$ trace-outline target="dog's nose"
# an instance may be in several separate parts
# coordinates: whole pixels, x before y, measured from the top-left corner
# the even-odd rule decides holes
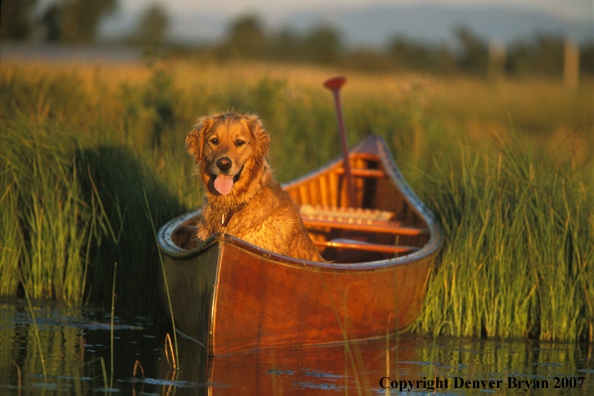
[[[226,157],[224,157],[217,160],[216,164],[219,169],[223,171],[226,171],[230,169],[232,165],[232,161],[228,158]]]

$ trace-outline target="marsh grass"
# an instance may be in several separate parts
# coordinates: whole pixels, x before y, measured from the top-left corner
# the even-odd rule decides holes
[[[431,175],[433,189],[431,204],[445,231],[446,241],[437,270],[431,280],[425,305],[415,329],[424,333],[438,328],[441,334],[460,336],[534,337],[546,340],[573,339],[592,339],[594,280],[594,216],[591,182],[570,168],[553,167],[546,159],[519,153],[517,141],[500,138],[491,153],[477,153],[471,148],[460,146],[460,166]]]
[[[152,258],[156,253],[149,220],[146,216],[143,188],[156,209],[154,215],[161,223],[182,210],[183,205],[164,188],[158,175],[152,173],[146,163],[156,157],[151,149],[146,157],[124,136],[116,135],[112,125],[101,115],[115,110],[108,106],[90,112],[93,98],[76,94],[83,85],[75,76],[57,77],[55,82],[45,76],[26,83],[23,76],[17,72],[9,76],[2,74],[2,176],[0,183],[2,188],[0,213],[3,235],[0,268],[2,276],[2,294],[15,296],[19,282],[13,270],[19,268],[33,298],[54,298],[76,304],[85,300],[85,293],[93,296],[93,301],[110,304],[113,268],[106,263],[118,261],[123,279],[136,279],[131,284],[118,284],[117,294],[123,307],[145,309],[156,306],[155,293],[142,293],[141,288],[156,289],[156,281],[151,271],[157,268]],[[44,92],[66,78],[64,86],[71,86],[72,98],[68,92],[56,98]],[[51,103],[32,104],[45,100],[34,98],[35,93],[51,99]],[[72,107],[72,117],[66,116]]]
[[[202,202],[190,158],[184,151],[185,135],[200,115],[228,109],[259,114],[271,136],[271,163],[279,182],[300,176],[340,154],[331,95],[320,84],[336,71],[269,66],[221,65],[180,63],[169,67],[76,68],[3,64],[0,74],[0,162],[0,294],[16,295],[22,282],[33,298],[54,298],[78,305],[87,300],[109,306],[113,292],[114,262],[118,262],[118,279],[134,280],[115,284],[120,309],[153,310],[157,308],[158,253],[152,229]],[[432,274],[424,307],[412,330],[432,334],[538,338],[546,340],[592,340],[594,323],[594,196],[592,81],[586,81],[575,92],[549,81],[525,83],[509,81],[496,86],[470,81],[441,81],[419,76],[352,75],[344,89],[345,120],[350,144],[371,133],[383,135],[410,185],[437,216],[445,232],[445,244]],[[555,92],[542,101],[543,92]]]

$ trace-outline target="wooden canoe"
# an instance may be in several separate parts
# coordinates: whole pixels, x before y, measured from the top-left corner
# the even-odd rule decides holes
[[[426,291],[426,284],[433,260],[442,242],[442,233],[432,214],[410,189],[395,164],[382,137],[370,136],[348,151],[356,192],[356,206],[348,208],[342,156],[308,175],[283,185],[300,208],[303,220],[313,240],[329,263],[318,263],[298,260],[266,251],[227,234],[214,234],[198,247],[194,236],[196,219],[201,215],[200,209],[171,220],[159,230],[158,239],[163,259],[160,294],[165,308],[170,311],[165,283],[166,279],[176,327],[179,331],[203,345],[208,355],[214,356],[263,349],[331,343],[382,337],[406,328],[418,316]]]

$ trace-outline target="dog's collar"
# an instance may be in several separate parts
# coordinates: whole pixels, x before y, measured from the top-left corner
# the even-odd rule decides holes
[[[230,222],[230,221],[232,217],[235,213],[240,211],[245,205],[246,204],[241,204],[233,209],[228,209],[225,211],[221,213],[221,223],[220,223],[223,228],[226,228]]]
[[[233,214],[232,210],[228,212],[223,212],[221,216],[221,225],[226,228]]]

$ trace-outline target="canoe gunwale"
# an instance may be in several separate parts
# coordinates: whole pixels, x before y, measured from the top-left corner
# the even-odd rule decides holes
[[[441,229],[437,223],[433,214],[416,195],[408,185],[395,163],[382,137],[373,135],[366,138],[351,149],[350,154],[369,153],[370,148],[378,156],[389,177],[397,186],[410,206],[426,223],[430,233],[429,241],[418,251],[399,257],[384,260],[356,263],[343,264],[339,263],[323,263],[300,260],[270,252],[255,246],[228,234],[214,234],[197,247],[190,250],[182,249],[173,243],[172,235],[177,229],[201,214],[201,209],[193,210],[173,219],[161,227],[158,233],[157,238],[160,250],[165,254],[175,260],[185,260],[199,255],[214,244],[230,244],[241,248],[266,260],[270,260],[281,264],[322,271],[365,271],[386,269],[414,264],[421,260],[434,255],[441,245],[443,238]],[[343,160],[341,155],[318,169],[302,177],[283,185],[285,189],[308,179],[312,178],[316,175],[340,164]]]

